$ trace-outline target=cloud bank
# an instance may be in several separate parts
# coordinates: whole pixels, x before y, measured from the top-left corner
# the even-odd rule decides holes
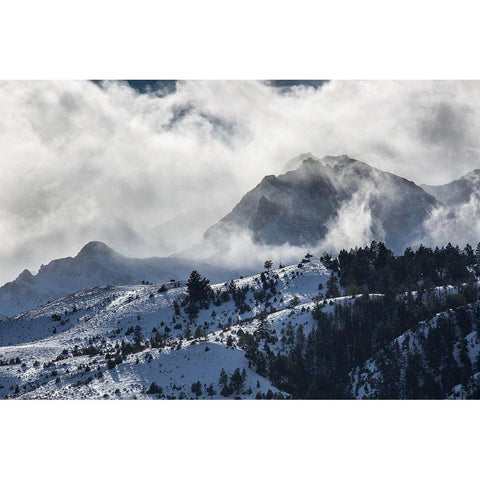
[[[206,82],[178,81],[175,89],[150,90],[143,94],[121,82],[94,83],[86,81],[21,81],[0,83],[0,236],[0,283],[12,279],[25,267],[34,269],[51,258],[74,254],[91,239],[102,240],[126,255],[165,255],[187,247],[200,239],[202,231],[232,208],[246,191],[254,187],[264,175],[280,173],[290,158],[302,152],[311,151],[318,156],[345,154],[420,183],[445,183],[480,165],[480,82],[413,82],[333,81],[317,87],[305,85],[279,89],[267,82]]]

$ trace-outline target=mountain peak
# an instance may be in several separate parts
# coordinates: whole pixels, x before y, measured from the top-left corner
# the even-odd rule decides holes
[[[310,152],[306,152],[308,153],[303,153],[293,158],[287,163],[282,171],[284,173],[297,169],[304,164],[311,165],[324,166],[333,166],[337,164],[343,164],[356,161],[345,154],[340,155],[332,156],[327,155],[321,158],[317,157]]]
[[[90,241],[81,249],[77,256],[94,256],[98,255],[103,256],[113,254],[114,250],[104,243],[100,241]]]
[[[17,280],[27,281],[27,282],[31,281],[34,277],[32,273],[28,269],[24,269],[19,275],[17,278]]]
[[[479,197],[480,173],[480,169],[476,169],[467,173],[461,177],[447,184],[441,185],[422,185],[421,187],[427,192],[435,197],[449,207],[455,207],[461,205],[466,204],[471,200],[472,196]]]
[[[461,179],[472,182],[478,182],[480,179],[480,169],[475,169],[465,174],[462,178],[461,176],[460,180],[463,180]]]
[[[287,171],[296,170],[304,161],[309,160],[318,160],[320,159],[316,157],[310,152],[306,152],[308,153],[302,153],[299,155],[291,159],[284,167],[282,171],[282,173],[286,173]]]
[[[340,155],[332,156],[328,155],[323,157],[322,160],[325,161],[333,161],[335,162],[349,160],[353,160],[348,155],[344,154]]]
[[[246,194],[233,210],[204,233],[204,239],[213,240],[219,245],[222,241],[228,246],[230,232],[247,231],[258,244],[271,245],[316,246],[323,242],[334,242],[339,237],[348,238],[349,245],[358,245],[372,240],[383,241],[392,249],[400,251],[424,235],[423,223],[437,204],[436,200],[415,184],[393,174],[375,168],[364,162],[351,158],[347,155],[325,156],[321,159],[307,156],[296,168],[278,176],[266,176],[256,187]],[[352,230],[350,216],[360,222],[361,228]]]

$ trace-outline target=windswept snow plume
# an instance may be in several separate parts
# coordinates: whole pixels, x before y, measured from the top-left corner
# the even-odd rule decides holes
[[[255,241],[251,232],[245,229],[233,229],[214,241],[204,242],[198,244],[180,255],[208,262],[230,269],[240,271],[245,274],[254,272],[262,267],[266,260],[272,260],[275,265],[293,263],[309,252],[319,252],[320,250],[307,245],[303,246],[293,245],[286,243],[279,245],[274,245],[260,244]]]
[[[457,244],[463,247],[467,242],[475,247],[480,240],[480,223],[478,220],[480,217],[480,200],[477,196],[472,195],[467,203],[453,207],[448,207],[442,206],[434,210],[431,217],[425,223],[425,227],[428,233],[424,242],[431,246],[440,245],[445,245],[448,243]]]
[[[368,244],[374,239],[383,241],[384,237],[381,225],[377,225],[377,235],[374,234],[372,227],[372,216],[369,204],[369,193],[364,191],[359,191],[354,194],[351,199],[343,204],[338,213],[338,217],[329,221],[327,225],[328,231],[326,238],[321,243],[320,249],[331,251],[337,250],[339,245],[343,245],[343,248],[351,248]]]

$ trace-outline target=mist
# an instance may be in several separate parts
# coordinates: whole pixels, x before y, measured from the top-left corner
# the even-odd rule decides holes
[[[284,89],[262,81],[178,81],[175,89],[158,88],[141,93],[122,82],[56,81],[11,81],[0,83],[0,163],[1,167],[0,186],[0,283],[13,279],[26,267],[33,271],[53,258],[74,255],[90,240],[102,240],[119,252],[131,256],[169,255],[198,243],[206,229],[231,210],[238,201],[266,175],[280,173],[290,158],[309,150],[317,156],[345,154],[419,183],[444,184],[479,166],[480,82],[455,81],[333,81],[320,85],[296,85]],[[366,240],[372,231],[367,213],[358,198],[357,231],[352,231],[351,210],[345,209],[345,218],[331,230],[325,245],[333,249],[340,242],[353,243],[358,236]],[[278,260],[306,253],[288,245],[277,251],[252,250],[251,239],[245,233],[231,250],[231,263],[250,257],[275,256]],[[431,226],[432,236],[448,215],[440,211]]]

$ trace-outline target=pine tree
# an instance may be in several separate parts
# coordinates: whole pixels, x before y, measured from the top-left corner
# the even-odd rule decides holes
[[[140,325],[136,325],[134,329],[133,335],[133,339],[135,344],[137,347],[140,346],[142,339],[142,330]]]
[[[187,323],[184,334],[186,339],[188,340],[190,339],[192,335],[191,328],[189,323]]]
[[[228,376],[224,368],[222,368],[220,373],[219,382],[218,382],[220,386],[226,386],[228,383]]]
[[[191,387],[191,392],[196,394],[197,398],[198,397],[202,395],[202,389],[200,381],[196,381],[198,382],[193,383]]]
[[[480,275],[480,241],[477,245],[475,252],[475,262],[476,264],[475,271],[477,275]]]
[[[202,278],[198,272],[194,270],[191,273],[187,283],[188,302],[196,304],[201,308],[208,308],[211,292],[210,281],[204,277]]]
[[[161,394],[163,393],[163,389],[162,387],[157,385],[156,382],[152,382],[152,383],[146,393],[149,394]]]
[[[185,312],[188,316],[190,321],[191,321],[195,320],[198,316],[199,312],[199,308],[196,302],[190,302],[185,308]]]
[[[234,393],[239,394],[241,391],[243,387],[245,379],[244,378],[239,368],[238,369],[237,367],[231,376],[230,381],[230,387],[233,391]]]
[[[210,397],[211,399],[215,394],[216,396],[216,392],[214,387],[213,384],[210,384],[207,389],[206,392]]]
[[[470,266],[474,264],[475,262],[475,254],[471,245],[470,244],[466,244],[466,245],[463,252],[465,256],[467,261],[467,265]]]
[[[179,316],[180,314],[180,307],[176,301],[175,299],[173,303],[173,304],[175,315]]]
[[[327,282],[327,285],[326,298],[334,298],[340,296],[340,293],[339,288],[337,282],[337,278],[334,272],[332,272]]]

